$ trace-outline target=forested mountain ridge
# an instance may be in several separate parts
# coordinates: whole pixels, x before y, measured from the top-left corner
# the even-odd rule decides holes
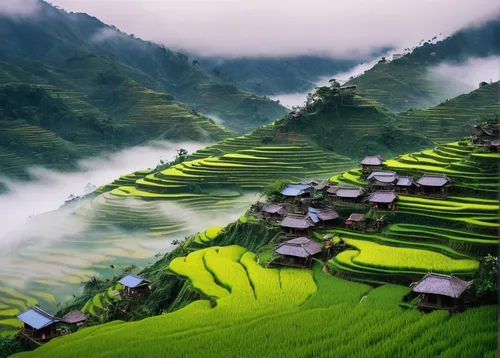
[[[460,64],[470,58],[483,58],[494,55],[500,55],[500,17],[498,17],[479,26],[464,28],[445,39],[436,43],[426,41],[411,52],[398,59],[390,61],[390,59],[382,60],[372,68],[347,83],[351,85],[357,85],[361,95],[386,105],[390,109],[397,112],[407,110],[411,108],[421,108],[436,105],[445,100],[471,90],[468,86],[459,85],[460,78],[451,79],[428,72],[434,67],[444,63]]]
[[[111,26],[106,25],[94,17],[80,13],[68,13],[40,0],[41,10],[33,19],[23,19],[0,16],[0,35],[4,40],[0,45],[0,59],[20,65],[37,61],[57,68],[69,60],[90,54],[104,54],[123,64],[147,75],[135,80],[142,86],[158,91],[171,93],[177,100],[185,103],[195,110],[205,113],[216,114],[226,121],[226,126],[245,132],[277,117],[285,112],[284,108],[274,101],[241,91],[233,84],[221,78],[212,72],[203,70],[196,61],[191,62],[186,55],[174,52],[163,46],[128,35]]]

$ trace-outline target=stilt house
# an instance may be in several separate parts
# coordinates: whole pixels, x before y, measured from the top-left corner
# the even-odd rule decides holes
[[[383,190],[392,190],[395,188],[398,178],[396,172],[392,171],[374,171],[367,177],[368,183],[369,181],[369,186],[372,191]]]
[[[311,233],[311,228],[315,225],[313,220],[307,215],[302,215],[288,214],[280,223],[281,228],[285,230],[288,233],[292,235],[303,236],[309,236]]]
[[[354,213],[349,216],[349,217],[345,222],[346,226],[355,230],[364,230],[366,225],[365,215],[360,213]]]
[[[373,193],[372,193],[368,199],[370,203],[374,204],[374,209],[383,210],[395,210],[396,206],[395,204],[399,199],[398,195],[392,191],[378,191]]]
[[[450,179],[444,175],[436,174],[425,174],[417,180],[417,184],[419,187],[419,193],[423,195],[434,196],[439,197],[443,197],[447,195],[451,186]]]
[[[152,282],[141,277],[130,274],[128,274],[119,281],[117,282],[123,285],[125,289],[124,292],[125,296],[129,299],[137,299],[145,297],[150,294],[150,289],[149,285]]]
[[[373,156],[365,156],[360,162],[362,173],[367,174],[371,173],[371,172],[379,170],[382,168],[383,160],[380,155],[375,155]]]
[[[352,204],[361,203],[366,193],[364,189],[360,187],[356,186],[346,186],[342,187],[330,187],[327,191],[328,196],[332,201],[348,204]]]
[[[18,332],[17,336],[26,341],[33,346],[38,346],[48,341],[53,338],[69,333],[69,330],[61,325],[64,321],[60,318],[54,316],[35,306],[17,316],[24,324],[23,328]]]
[[[275,249],[275,253],[280,255],[280,259],[279,264],[287,266],[304,267],[310,267],[312,263],[312,257],[322,251],[322,245],[306,237],[299,237],[294,239],[283,242]]]

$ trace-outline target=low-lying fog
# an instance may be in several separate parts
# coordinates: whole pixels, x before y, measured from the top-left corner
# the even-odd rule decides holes
[[[86,185],[90,183],[98,187],[112,181],[122,175],[131,173],[141,169],[154,168],[160,160],[169,161],[175,157],[177,149],[184,148],[190,153],[207,146],[207,143],[179,143],[157,142],[147,146],[135,147],[99,157],[90,158],[80,161],[78,165],[79,169],[71,172],[61,172],[40,167],[34,167],[29,170],[35,180],[28,182],[22,182],[5,178],[0,179],[8,185],[9,193],[0,196],[0,243],[8,238],[4,236],[10,231],[19,227],[31,216],[54,210],[63,204],[71,194],[77,196],[86,194]]]

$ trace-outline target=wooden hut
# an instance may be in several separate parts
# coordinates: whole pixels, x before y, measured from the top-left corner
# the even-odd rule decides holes
[[[382,168],[383,160],[380,155],[376,155],[372,156],[365,156],[360,162],[362,173],[368,174],[374,171],[379,170]]]
[[[63,321],[71,325],[74,325],[77,329],[81,328],[85,326],[87,320],[87,316],[81,312],[76,310],[70,312],[63,317]]]
[[[397,193],[404,194],[412,194],[414,193],[415,185],[412,178],[408,176],[398,176],[395,186],[395,189]]]
[[[395,210],[396,206],[395,204],[399,198],[397,194],[392,191],[378,191],[373,193],[372,193],[368,199],[369,202],[374,204],[374,209],[383,210]]]
[[[471,286],[472,281],[464,281],[456,277],[434,273],[430,272],[423,279],[416,283],[412,283],[412,292],[419,293],[420,295],[415,304],[420,308],[425,310],[442,309],[457,312],[462,312],[464,309],[464,303],[463,294],[466,289]]]
[[[306,237],[300,237],[283,242],[273,251],[280,256],[279,264],[287,266],[302,267],[311,267],[312,261],[312,257],[322,251],[322,245]]]
[[[308,215],[303,215],[287,214],[284,218],[280,223],[281,228],[285,230],[288,234],[294,235],[309,236],[311,233],[311,228],[315,225],[312,219]]]
[[[366,193],[364,189],[360,187],[356,186],[345,186],[341,187],[337,186],[335,187],[331,187],[327,190],[327,194],[329,198],[330,198],[334,201],[343,203],[348,204],[352,204],[361,203]]]
[[[451,186],[449,178],[444,175],[438,174],[425,174],[417,180],[417,184],[419,189],[419,194],[424,195],[442,197],[447,195]]]
[[[372,191],[383,190],[393,190],[395,187],[398,179],[397,174],[393,171],[374,171],[367,177],[368,183],[369,181],[369,186]]]
[[[289,184],[282,190],[281,194],[286,198],[294,201],[299,200],[306,197],[311,197],[313,191],[313,187],[309,184]]]
[[[345,222],[346,226],[353,229],[354,230],[364,230],[366,226],[366,222],[365,215],[360,213],[354,213],[349,216],[349,217]]]
[[[287,214],[287,210],[283,204],[267,204],[262,207],[262,212],[268,217],[274,220],[276,220],[280,219],[285,215]]]
[[[475,134],[471,136],[471,143],[476,146],[489,146],[491,141],[498,139],[498,131],[492,126],[488,124],[478,125],[474,126],[476,130]]]
[[[62,326],[63,320],[52,315],[35,306],[17,316],[24,324],[23,328],[18,332],[17,337],[26,341],[33,346],[38,346],[56,337],[69,333],[69,331],[66,327]]]
[[[322,227],[329,226],[337,219],[339,218],[339,214],[334,210],[330,208],[318,208],[308,207],[308,217],[313,221],[315,225],[318,224]]]
[[[146,297],[150,294],[150,289],[149,285],[152,282],[141,277],[130,274],[128,274],[119,281],[117,282],[124,286],[124,292],[125,296],[129,299],[137,299],[141,298]]]

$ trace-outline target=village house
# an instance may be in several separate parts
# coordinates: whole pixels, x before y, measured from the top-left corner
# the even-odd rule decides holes
[[[500,145],[500,139],[495,139],[490,142],[489,148],[491,152],[498,152],[498,149]]]
[[[312,257],[322,251],[323,247],[318,243],[306,237],[299,237],[294,239],[286,241],[280,244],[274,251],[276,254],[280,255],[280,259],[278,263],[285,266],[304,267],[311,267],[312,263]]]
[[[287,210],[284,205],[285,204],[267,204],[262,207],[262,213],[267,217],[273,220],[276,220],[284,218],[282,217],[287,214]]]
[[[313,220],[307,215],[303,215],[287,214],[284,218],[280,223],[282,229],[289,234],[297,236],[310,236],[311,232],[311,228],[315,225]]]
[[[497,140],[499,135],[498,131],[493,126],[486,124],[481,125],[475,125],[474,127],[476,130],[475,134],[471,136],[471,143],[476,146],[490,146],[491,141]]]
[[[417,180],[417,184],[419,189],[419,193],[423,195],[434,196],[439,197],[443,197],[447,195],[450,189],[451,185],[450,179],[444,175],[438,174],[425,174]]]
[[[87,317],[86,315],[79,311],[75,310],[74,310],[63,316],[63,321],[71,325],[75,325],[76,329],[82,328],[86,325]]]
[[[374,171],[367,177],[368,183],[369,181],[369,186],[372,191],[383,190],[392,190],[395,188],[398,178],[396,172],[392,171]]]
[[[342,187],[336,186],[328,187],[327,194],[330,199],[334,201],[348,204],[352,204],[361,203],[366,193],[364,189],[360,187],[356,186],[346,186]]]
[[[414,183],[412,178],[407,176],[398,176],[395,186],[395,189],[397,193],[402,194],[413,194],[415,190],[415,183]]]
[[[375,155],[373,156],[366,156],[360,161],[362,173],[367,174],[368,174],[374,171],[379,170],[382,168],[383,160],[380,155]]]
[[[365,215],[361,213],[352,213],[349,217],[345,222],[346,226],[354,230],[364,230],[366,226],[366,224]]]
[[[309,184],[288,184],[281,192],[281,194],[290,200],[294,200],[295,201],[305,197],[311,197],[313,191],[313,187]]]
[[[321,227],[331,226],[335,220],[339,218],[339,214],[334,210],[330,208],[318,208],[308,207],[308,215],[312,220],[316,225],[317,223]]]
[[[430,272],[423,279],[418,282],[411,285],[412,292],[419,293],[420,295],[415,304],[420,308],[425,310],[442,309],[457,312],[462,312],[464,309],[464,299],[463,294],[467,288],[471,287],[472,281],[464,281],[456,277],[434,273]]]
[[[396,206],[395,204],[399,198],[397,194],[392,191],[378,191],[371,194],[368,199],[370,203],[374,204],[373,208],[380,210],[395,210]]]
[[[24,340],[29,344],[33,346],[38,346],[52,339],[69,333],[69,329],[63,325],[65,321],[50,314],[35,306],[17,316],[24,324],[23,328],[18,332],[17,337]]]
[[[128,274],[119,281],[117,282],[124,286],[124,292],[125,296],[129,299],[137,299],[147,297],[150,293],[150,287],[151,281],[145,279],[141,277],[130,274]]]

